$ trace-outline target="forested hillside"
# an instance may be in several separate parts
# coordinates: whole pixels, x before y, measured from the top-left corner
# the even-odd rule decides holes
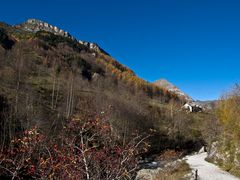
[[[64,177],[72,178],[74,177],[91,179],[106,178],[132,178],[135,174],[137,157],[146,153],[155,152],[160,152],[167,149],[183,150],[190,151],[204,144],[203,138],[204,134],[197,124],[208,114],[194,115],[181,111],[181,107],[185,100],[174,93],[150,83],[136,76],[133,71],[118,62],[100,48],[93,48],[87,43],[83,43],[73,38],[59,35],[52,32],[41,30],[34,32],[29,31],[20,26],[12,26],[1,22],[0,27],[0,134],[1,154],[0,177],[31,178],[58,178],[64,171]],[[102,168],[101,164],[108,164]]]

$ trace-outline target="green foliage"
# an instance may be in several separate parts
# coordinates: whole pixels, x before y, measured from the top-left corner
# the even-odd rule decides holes
[[[52,81],[50,77],[46,77],[40,76],[42,77],[29,77],[28,81],[27,82],[31,84],[32,84],[32,86],[39,90],[40,89],[49,89],[49,90],[51,89]]]
[[[19,40],[26,40],[30,39],[34,37],[34,33],[29,32],[25,31],[18,27],[14,27],[9,25],[5,23],[1,23],[0,21],[0,29],[4,29],[5,32],[14,39]]]
[[[85,46],[80,44],[75,40],[73,40],[67,37],[56,35],[52,33],[44,31],[39,31],[35,34],[35,38],[36,37],[46,42],[51,46],[57,47],[56,46],[60,43],[65,43],[70,47],[74,49],[75,51],[80,52],[82,50],[88,51],[86,50],[88,50]]]

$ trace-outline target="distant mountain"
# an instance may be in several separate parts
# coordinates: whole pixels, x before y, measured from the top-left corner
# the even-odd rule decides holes
[[[198,100],[194,101],[194,103],[201,106],[205,109],[210,110],[214,109],[217,105],[217,104],[219,101],[218,100],[204,101],[203,101]]]
[[[172,92],[176,94],[180,97],[184,99],[188,102],[193,102],[194,100],[188,95],[182,91],[177,87],[168,81],[164,79],[161,79],[153,83],[159,87],[167,89],[170,92]]]

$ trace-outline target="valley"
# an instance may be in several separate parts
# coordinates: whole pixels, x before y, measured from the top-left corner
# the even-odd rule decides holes
[[[156,176],[160,179],[177,172],[177,176],[173,175],[173,179],[182,176],[189,179],[192,170],[198,169],[200,179],[206,179],[205,173],[213,173],[212,179],[225,178],[221,170],[204,161],[205,157],[211,162],[236,176],[240,176],[239,135],[239,84],[222,99],[214,101],[196,101],[171,83],[163,79],[152,83],[138,77],[133,71],[116,60],[97,44],[77,39],[67,32],[53,25],[37,19],[30,19],[25,22],[15,25],[10,25],[4,22],[0,23],[0,179],[135,179],[140,169],[148,171],[147,169],[167,168],[167,172],[160,170]],[[176,161],[200,150],[204,145],[207,149],[208,155],[204,153],[191,156],[180,162]],[[232,176],[225,174],[230,180]]]

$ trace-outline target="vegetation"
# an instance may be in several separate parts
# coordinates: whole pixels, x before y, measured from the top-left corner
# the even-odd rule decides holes
[[[204,144],[203,138],[209,136],[208,132],[204,133],[200,127],[202,120],[211,115],[190,114],[180,111],[183,100],[176,95],[158,87],[137,77],[130,69],[124,66],[105,53],[93,51],[71,39],[55,35],[51,33],[42,31],[35,34],[27,32],[20,28],[0,24],[2,30],[0,50],[0,146],[1,152],[0,171],[1,177],[31,178],[57,178],[61,175],[67,178],[79,178],[100,179],[104,178],[115,179],[132,178],[136,172],[136,162],[139,155],[147,155],[145,151],[148,142],[150,149],[147,153],[158,153],[170,149],[181,151],[191,151],[197,149]],[[14,42],[9,49],[6,39]],[[150,135],[149,139],[142,140]]]
[[[220,102],[217,110],[217,114],[220,120],[224,127],[224,130],[225,136],[229,137],[229,139],[232,139],[235,143],[236,144],[239,142],[240,138],[240,130],[239,132],[240,126],[240,86],[237,84],[231,92],[227,94],[222,98]]]
[[[154,180],[177,180],[175,179],[182,180],[186,180],[190,178],[189,176],[191,176],[191,170],[188,164],[184,161],[180,161],[175,163],[173,164],[175,165],[170,165],[163,170],[158,171],[158,172],[155,177]]]
[[[136,180],[185,180],[192,179],[193,176],[192,171],[188,164],[183,160],[178,160],[176,161],[172,161],[165,165],[164,167],[155,169],[144,169],[139,172],[136,178]]]
[[[36,37],[39,39],[43,40],[43,41],[48,43],[50,46],[54,46],[55,47],[60,43],[66,43],[69,47],[73,48],[73,50],[81,52],[79,51],[83,50],[88,51],[88,50],[84,45],[80,44],[75,40],[70,39],[70,38],[57,35],[55,35],[52,33],[51,33],[44,31],[39,31],[35,34],[35,38]]]
[[[223,131],[220,137],[219,153],[223,154],[222,159],[217,159],[218,163],[226,170],[229,171],[234,174],[240,176],[239,171],[240,173],[240,168],[239,164],[240,160],[240,154],[239,150],[240,146],[239,141],[240,143],[240,130],[239,132],[240,124],[240,87],[237,83],[234,88],[228,93],[222,97],[221,101],[219,103],[217,110],[217,115],[223,127]]]
[[[123,81],[125,82],[132,87],[134,92],[141,91],[142,91],[147,94],[146,95],[150,97],[150,98],[157,97],[161,100],[160,101],[165,103],[170,101],[172,99],[179,102],[182,100],[175,94],[170,92],[165,89],[162,89],[157,86],[146,81],[136,76],[133,71],[122,65],[110,57],[103,54],[97,59],[99,63],[104,65],[105,66],[107,71],[111,73],[118,81]]]
[[[11,146],[6,150],[2,149],[0,152],[1,161],[0,162],[0,178],[25,179],[31,179],[35,178],[48,179],[56,178],[67,179],[132,179],[135,175],[135,170],[137,166],[137,155],[143,151],[144,147],[144,138],[136,134],[132,135],[132,140],[123,145],[114,138],[111,131],[110,126],[102,117],[96,117],[92,120],[85,120],[75,117],[67,123],[58,135],[54,139],[48,138],[39,131],[37,127],[25,131],[21,137],[16,138],[11,141]]]

